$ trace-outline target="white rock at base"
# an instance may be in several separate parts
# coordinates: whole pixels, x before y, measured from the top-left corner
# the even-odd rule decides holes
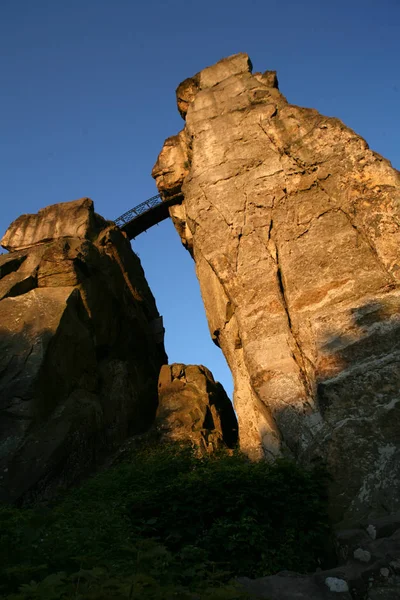
[[[334,577],[327,577],[325,581],[325,583],[331,592],[348,592],[349,590],[348,584],[345,580]]]

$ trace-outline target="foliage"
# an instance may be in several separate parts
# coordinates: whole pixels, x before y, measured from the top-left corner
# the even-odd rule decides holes
[[[74,598],[96,600],[112,598],[170,599],[189,598],[236,600],[244,597],[229,580],[237,575],[262,576],[283,569],[305,571],[315,568],[323,554],[329,528],[325,508],[326,473],[319,467],[306,471],[284,460],[271,465],[263,461],[253,463],[241,454],[196,457],[189,448],[167,446],[159,448],[143,448],[128,462],[103,472],[71,492],[53,506],[45,509],[22,509],[0,506],[0,562],[3,572],[0,585],[0,595],[11,600]]]

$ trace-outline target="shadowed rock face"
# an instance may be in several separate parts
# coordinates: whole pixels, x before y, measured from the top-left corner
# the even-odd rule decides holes
[[[159,401],[156,417],[156,427],[162,439],[167,440],[191,443],[202,451],[210,452],[223,447],[233,448],[237,442],[237,422],[232,405],[222,385],[215,381],[210,371],[203,366],[179,364],[175,363],[170,365],[165,365],[161,368],[158,387]]]
[[[132,251],[128,241],[116,226],[95,214],[92,201],[85,199],[48,207],[37,214],[19,217],[8,229],[1,244],[12,251],[0,258],[0,500],[22,502],[51,497],[60,487],[67,487],[87,473],[128,436],[146,430],[153,422],[157,404],[157,383],[160,366],[167,361],[163,345],[154,333],[159,315],[138,258]]]
[[[248,55],[240,54],[221,61],[182,83],[177,89],[178,107],[186,122],[183,132],[167,140],[152,173],[164,198],[182,192],[184,203],[169,210],[182,241],[195,260],[211,335],[224,352],[235,381],[234,399],[242,448],[254,458],[285,453],[306,461],[319,457],[326,459],[334,479],[331,492],[332,515],[338,519],[395,510],[400,507],[399,413],[400,407],[400,292],[399,288],[400,194],[399,174],[385,159],[371,151],[365,141],[337,119],[320,115],[317,111],[290,105],[278,90],[275,71],[252,74]]]
[[[338,598],[342,600],[397,600],[400,596],[400,562],[398,558],[400,553],[400,513],[388,517],[357,523],[354,529],[337,531],[334,535],[334,542],[337,552],[338,564],[325,570],[318,569],[314,574],[303,574],[287,571],[283,571],[277,574],[252,580],[248,578],[239,578],[239,582],[252,597],[279,600],[334,600]]]

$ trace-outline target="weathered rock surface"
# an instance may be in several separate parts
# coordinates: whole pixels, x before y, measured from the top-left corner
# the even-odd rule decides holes
[[[336,543],[339,566],[329,570],[321,570],[313,574],[302,575],[297,573],[283,572],[270,576],[257,579],[241,578],[239,581],[252,597],[273,600],[292,600],[296,599],[313,600],[327,600],[331,598],[362,600],[397,600],[400,596],[400,514],[393,514],[392,516],[353,524],[353,530],[339,530],[336,535]]]
[[[158,387],[159,401],[156,417],[156,428],[161,435],[161,439],[182,442],[189,442],[202,451],[210,452],[223,447],[233,448],[237,442],[237,422],[232,405],[221,384],[215,381],[210,371],[203,366],[174,363],[170,365],[163,365],[160,372]]]
[[[163,344],[156,333],[159,315],[138,258],[131,250],[129,242],[113,223],[105,221],[94,212],[92,200],[85,199],[48,207],[37,214],[22,216],[10,226],[1,243],[12,252],[0,256],[0,500],[22,502],[51,496],[61,486],[68,486],[82,477],[129,435],[143,431],[153,422],[157,404],[157,383],[160,367],[166,360]]]
[[[399,445],[400,375],[400,292],[399,288],[400,196],[400,175],[385,159],[371,151],[365,141],[337,119],[320,115],[317,111],[290,105],[278,90],[276,72],[252,73],[248,55],[241,54],[225,59],[184,82],[177,88],[178,107],[186,122],[183,131],[166,142],[152,173],[164,198],[183,193],[183,204],[169,209],[181,239],[194,258],[212,337],[224,352],[235,380],[234,405],[238,415],[241,447],[253,457],[289,454],[305,461],[318,457],[326,459],[334,479],[331,492],[332,514],[336,520],[400,509],[400,449]]]
[[[88,197],[79,200],[65,203],[50,205],[40,210],[35,214],[22,215],[10,225],[1,242],[2,246],[10,251],[20,250],[41,243],[60,238],[76,237],[88,239],[95,238],[97,234],[106,224],[104,219],[91,210],[92,202]]]
[[[297,573],[287,572],[282,572],[275,575],[265,577],[253,580],[246,578],[240,578],[239,582],[250,596],[255,599],[278,600],[351,600],[352,598],[348,590],[347,584],[342,580],[328,582],[337,588],[332,590],[326,585],[319,585],[313,580],[312,576],[302,575]]]

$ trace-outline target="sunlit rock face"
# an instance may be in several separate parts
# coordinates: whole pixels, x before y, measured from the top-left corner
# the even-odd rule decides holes
[[[138,258],[132,251],[129,242],[117,227],[95,213],[90,198],[51,206],[34,215],[24,215],[11,224],[1,243],[11,251],[0,258],[0,500],[24,502],[48,498],[75,482],[89,472],[130,435],[144,431],[152,424],[157,406],[157,385],[160,366],[167,361],[162,341],[157,333],[159,315]]]
[[[331,514],[338,520],[400,508],[399,412],[400,406],[400,292],[399,288],[400,194],[399,173],[383,158],[370,150],[366,142],[338,119],[326,117],[313,110],[290,105],[278,90],[276,72],[252,73],[248,55],[239,54],[223,60],[182,83],[177,90],[178,107],[187,124],[179,135],[167,140],[152,173],[164,198],[182,192],[185,202],[169,210],[182,241],[194,258],[211,334],[224,353],[235,380],[234,404],[238,416],[241,447],[254,458],[287,454],[306,462],[319,457],[325,459],[334,478],[331,491]]]
[[[222,448],[234,448],[237,442],[237,422],[232,405],[222,385],[214,380],[212,373],[206,367],[199,365],[187,365],[175,363],[170,365],[165,365],[161,368],[158,387],[159,401],[156,417],[156,428],[162,440],[175,442],[188,443],[201,452],[209,453]]]

